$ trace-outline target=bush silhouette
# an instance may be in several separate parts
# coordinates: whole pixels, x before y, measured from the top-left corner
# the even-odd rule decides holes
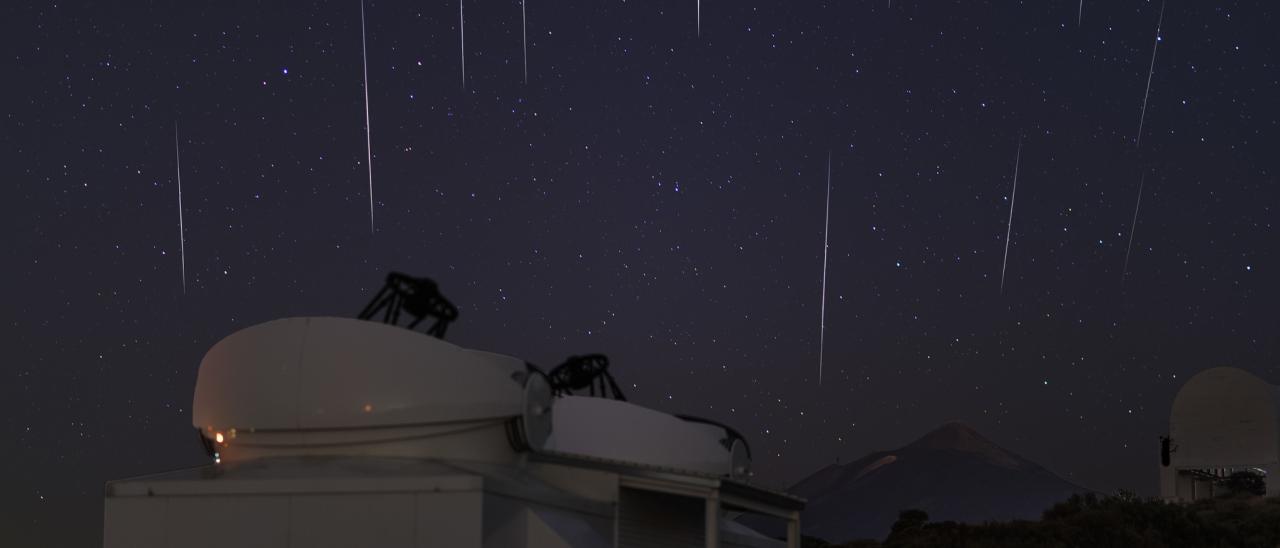
[[[1280,499],[1255,496],[1255,478],[1236,478],[1228,494],[1218,498],[1183,504],[1141,498],[1127,491],[1112,496],[1076,495],[1046,511],[1040,521],[1020,521],[973,524],[950,522],[929,522],[927,514],[920,510],[906,510],[901,512],[888,537],[882,542],[863,540],[840,544],[827,544],[813,538],[806,546],[840,548],[868,547],[905,548],[941,546],[987,548],[1020,547],[1135,547],[1139,548],[1280,546]]]

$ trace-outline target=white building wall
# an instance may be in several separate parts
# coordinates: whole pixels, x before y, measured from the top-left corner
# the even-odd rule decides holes
[[[168,546],[166,535],[166,528],[153,526],[156,521],[165,521],[167,498],[155,497],[107,497],[104,503],[104,548],[156,548]]]
[[[282,548],[311,548],[376,546],[382,548],[482,548],[481,492],[454,492],[449,493],[278,495],[108,497],[105,502],[104,547],[109,548],[168,548],[176,546],[191,548]]]
[[[323,495],[289,496],[290,547],[338,548],[353,546],[357,540],[371,546],[413,547],[415,540],[415,527],[413,511],[415,494],[351,494],[341,496]],[[355,534],[363,535],[359,540]]]
[[[482,514],[483,493],[478,491],[432,494],[418,494],[415,507],[417,529],[414,548],[443,548],[455,546],[459,548],[482,548]]]

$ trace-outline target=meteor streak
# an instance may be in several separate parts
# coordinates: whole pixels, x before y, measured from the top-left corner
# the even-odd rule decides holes
[[[829,150],[827,166],[827,180],[826,203],[824,229],[823,265],[822,288],[821,312],[820,321],[820,344],[819,367],[819,384],[822,384],[823,374],[823,362],[825,346],[825,318],[826,296],[826,288],[828,264],[828,250],[830,200],[831,180],[831,154]]]
[[[526,0],[521,0],[522,26],[522,42],[523,58],[524,78],[524,82],[527,86],[528,80],[527,57],[527,28],[526,5]]]
[[[1122,272],[1122,283],[1127,276],[1127,269],[1129,262],[1132,245],[1136,228],[1136,221],[1138,217],[1145,178],[1145,170],[1140,180],[1140,186],[1137,201],[1136,201],[1134,214],[1131,223],[1131,229],[1129,235],[1129,240]]]
[[[1158,21],[1155,38],[1153,46],[1153,51],[1149,69],[1149,73],[1145,92],[1136,141],[1136,146],[1140,148],[1142,134],[1152,77],[1154,70],[1154,64],[1160,40],[1160,33],[1162,25],[1165,4],[1162,1],[1162,5]]]
[[[180,242],[180,253],[183,293],[186,294],[185,257],[185,233],[183,217],[183,206],[181,180],[180,153],[178,124],[176,120],[174,126],[176,167],[177,167],[178,203]]]
[[[364,86],[364,95],[366,122],[366,139],[369,201],[370,230],[372,235],[374,232],[374,204],[372,182],[371,128],[370,123],[368,89],[367,62],[367,46],[365,26],[364,1],[361,0],[362,42],[363,78]]]
[[[1011,230],[1014,207],[1016,200],[1016,191],[1018,172],[1020,164],[1020,153],[1022,146],[1020,139],[1015,162],[1015,171],[1013,181],[1013,186],[1008,220],[1004,254],[1004,258],[1002,263],[1000,292],[1003,293],[1009,246],[1011,235]]]
[[[464,92],[466,88],[465,53],[465,34],[463,10],[463,1],[459,0],[459,19],[460,41],[461,47],[460,52],[462,85]]]

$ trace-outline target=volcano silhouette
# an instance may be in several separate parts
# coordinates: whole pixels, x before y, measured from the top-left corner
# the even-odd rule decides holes
[[[902,509],[919,509],[928,513],[931,521],[952,521],[972,523],[1018,519],[1039,519],[1044,510],[1074,494],[1088,491],[1061,478],[1039,465],[1000,447],[961,422],[950,422],[897,450],[872,453],[853,462],[826,466],[792,486],[788,491],[809,500],[801,520],[803,534],[833,541],[885,537]]]

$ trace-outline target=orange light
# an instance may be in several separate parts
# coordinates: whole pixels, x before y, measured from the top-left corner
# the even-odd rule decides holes
[[[366,403],[363,407],[363,412],[368,413],[372,412],[373,408],[372,404]]]
[[[215,434],[215,441],[220,444],[224,442],[224,435],[220,432],[219,432]]]

